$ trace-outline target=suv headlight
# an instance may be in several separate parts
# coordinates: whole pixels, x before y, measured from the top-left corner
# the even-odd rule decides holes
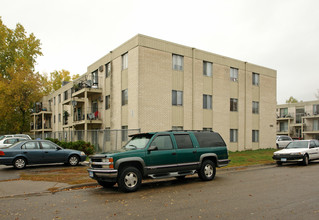
[[[113,158],[111,157],[107,158],[103,158],[102,160],[103,168],[107,168],[114,169],[114,167]]]

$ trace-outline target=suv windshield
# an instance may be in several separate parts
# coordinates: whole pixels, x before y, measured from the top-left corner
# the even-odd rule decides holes
[[[292,143],[288,144],[286,148],[288,149],[295,148],[308,148],[308,141],[293,141],[295,142],[290,142]]]
[[[140,149],[144,148],[149,141],[153,135],[149,134],[140,134],[142,135],[133,136],[133,137],[124,147],[124,148],[129,149]]]

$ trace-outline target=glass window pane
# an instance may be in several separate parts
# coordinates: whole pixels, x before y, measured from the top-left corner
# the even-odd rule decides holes
[[[176,134],[174,135],[176,142],[177,146],[179,149],[192,148],[193,148],[193,144],[191,140],[189,135],[187,134]]]

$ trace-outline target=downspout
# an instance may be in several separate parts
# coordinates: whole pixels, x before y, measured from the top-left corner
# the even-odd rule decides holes
[[[195,130],[195,48],[192,48],[192,129]]]
[[[244,62],[245,68],[244,66],[245,79],[244,81],[245,85],[244,83],[245,88],[244,103],[245,101],[244,106],[244,134],[245,134],[244,137],[244,150],[248,149],[247,148],[246,145],[247,147],[247,120],[246,122],[247,118],[247,62]]]

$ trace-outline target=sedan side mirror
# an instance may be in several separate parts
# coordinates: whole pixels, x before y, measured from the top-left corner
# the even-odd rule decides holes
[[[57,150],[58,151],[63,149],[61,147],[57,147],[56,151]]]

